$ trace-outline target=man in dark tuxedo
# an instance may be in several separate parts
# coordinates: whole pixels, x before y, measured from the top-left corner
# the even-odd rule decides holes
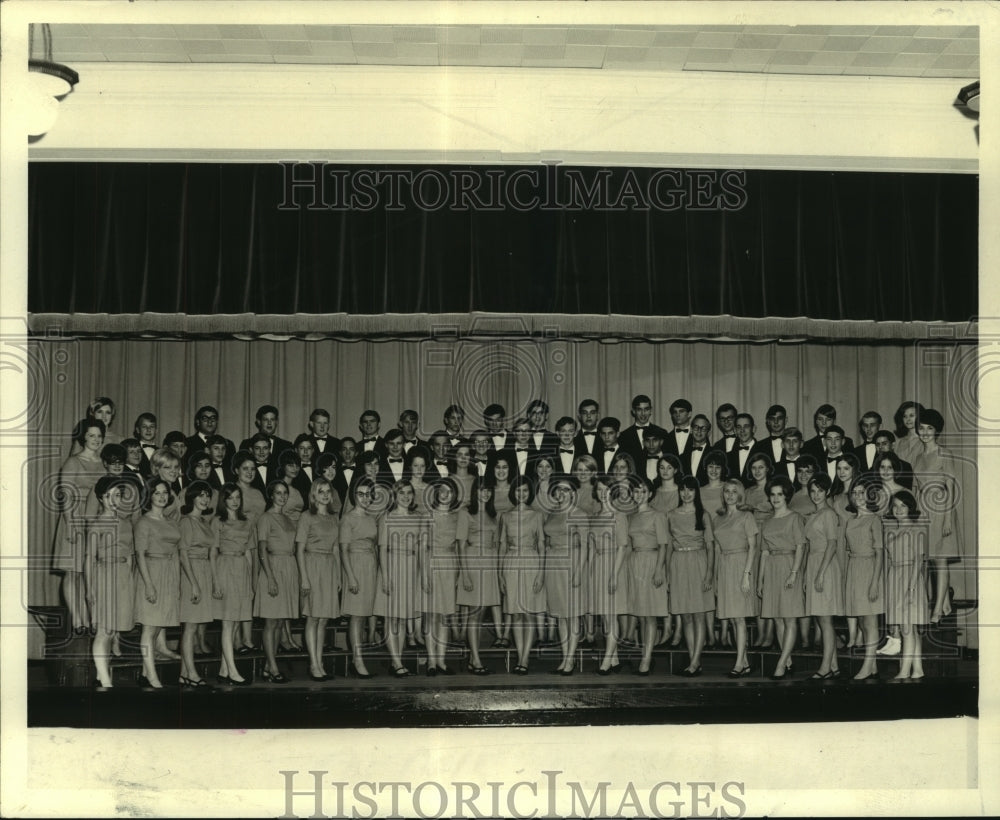
[[[532,441],[532,431],[530,422],[525,418],[517,420],[512,428],[514,443],[513,451],[515,464],[518,468],[518,476],[533,475],[533,456],[537,454]]]
[[[686,399],[680,398],[673,401],[669,408],[673,429],[665,436],[663,444],[664,451],[681,457],[685,452],[690,435],[690,426],[693,409],[691,403]]]
[[[331,414],[323,408],[316,408],[310,414],[308,424],[308,435],[313,447],[312,463],[319,456],[328,452],[338,454],[340,447],[340,440],[329,433],[331,424]]]
[[[444,430],[437,430],[430,436],[429,445],[433,456],[432,461],[428,466],[425,481],[429,482],[434,479],[447,477],[450,473],[451,464],[450,455],[451,447],[449,434]]]
[[[876,458],[884,453],[892,452],[895,455],[894,446],[896,439],[894,434],[887,430],[880,430],[874,435],[874,440],[878,453]],[[912,464],[900,459],[900,472],[904,474],[902,478],[897,475],[896,480],[901,484],[909,488],[912,487]]]
[[[449,455],[458,446],[469,441],[463,431],[465,418],[465,414],[463,408],[456,404],[452,404],[445,410],[443,418],[444,426],[444,430],[448,438],[449,450]]]
[[[186,438],[182,432],[177,430],[172,430],[163,439],[163,446],[176,456],[182,465],[186,463],[187,446],[186,442]]]
[[[415,410],[407,409],[400,414],[399,421],[399,428],[403,434],[404,438],[404,454],[409,452],[412,447],[422,445],[427,447],[427,442],[418,437],[419,425],[419,415]]]
[[[631,414],[634,420],[632,425],[620,432],[617,443],[621,450],[629,454],[636,465],[642,463],[645,450],[643,443],[644,433],[651,427],[658,427],[651,423],[652,407],[651,399],[647,395],[639,394],[632,399],[631,408]],[[666,440],[666,434],[663,428],[659,428],[661,439]]]
[[[599,475],[608,475],[612,461],[617,453],[623,450],[619,443],[620,421],[614,417],[604,417],[598,424],[598,432],[602,441],[602,451],[600,456],[597,460]]]
[[[641,460],[636,463],[635,467],[637,476],[648,478],[652,482],[657,476],[657,467],[659,460],[665,453],[662,431],[654,425],[650,425],[645,431],[643,442],[643,454]]]
[[[716,409],[716,424],[721,436],[711,447],[728,454],[736,444],[736,436],[735,425],[738,412],[736,407],[730,403],[723,403]]]
[[[785,427],[782,436],[782,452],[775,466],[774,475],[786,475],[794,484],[796,491],[800,488],[797,484],[798,461],[802,456],[801,450],[803,443],[802,432],[796,427]]]
[[[372,409],[366,409],[359,418],[359,428],[361,436],[357,443],[358,455],[364,452],[380,451],[384,448],[382,438],[379,434],[380,424],[380,416],[378,412]]]
[[[491,438],[492,447],[495,452],[513,449],[513,438],[505,428],[506,412],[502,405],[494,403],[487,406],[483,411],[484,425]]]
[[[208,452],[212,462],[208,480],[215,489],[220,489],[226,483],[234,482],[236,478],[232,464],[233,456],[229,454],[229,442],[223,436],[215,434],[208,438],[204,451]],[[193,454],[189,451],[188,455],[189,461]]]
[[[263,433],[256,433],[249,441],[250,445],[249,450],[254,458],[255,475],[251,485],[260,491],[263,496],[267,498],[267,485],[277,477],[277,458],[272,455],[270,437]]]
[[[262,405],[257,410],[255,416],[255,425],[258,432],[267,436],[271,447],[271,458],[276,466],[279,455],[286,450],[293,450],[293,443],[280,437],[276,433],[279,415],[278,409],[273,405]],[[251,449],[251,441],[253,434],[240,443],[240,449]]]
[[[821,459],[817,459],[821,469],[825,469],[831,480],[836,479],[836,461],[846,453],[844,446],[845,434],[842,428],[835,424],[827,427],[823,437],[823,442],[825,446],[825,453]]]
[[[393,483],[402,479],[404,474],[405,438],[402,430],[393,428],[385,434],[384,441],[386,452],[380,461],[379,474]]]
[[[737,442],[727,456],[727,470],[730,477],[738,478],[748,485],[751,480],[747,468],[753,448],[756,443],[755,434],[755,423],[753,417],[747,413],[739,413],[736,417],[735,426]]]
[[[144,478],[149,478],[152,474],[149,460],[159,447],[156,441],[158,429],[158,424],[156,416],[149,412],[143,412],[137,417],[134,427],[134,435],[139,444],[142,455],[139,471]]]
[[[574,443],[579,455],[590,455],[599,461],[603,446],[597,430],[597,426],[600,419],[599,405],[595,399],[585,399],[578,405],[578,419],[580,423],[580,428],[575,437]]]
[[[530,445],[533,451],[532,455],[537,456],[543,454],[553,454],[558,446],[558,440],[555,433],[546,429],[549,410],[547,403],[537,398],[529,404],[527,411],[527,418],[531,431]]]
[[[489,433],[482,429],[477,429],[471,434],[472,456],[472,462],[470,466],[470,471],[475,470],[475,474],[482,477],[490,473],[490,469],[497,456],[496,452],[493,447]]]
[[[578,456],[587,454],[587,450],[576,441],[576,421],[567,415],[556,421],[555,432],[557,439],[554,462],[555,474],[560,475],[571,476],[574,461]]]
[[[318,476],[315,471],[315,449],[312,436],[308,433],[302,433],[297,436],[293,444],[293,448],[297,455],[300,470],[299,475],[299,483],[311,488],[312,483]]]
[[[690,434],[685,451],[680,457],[683,470],[685,475],[694,475],[701,484],[707,483],[708,479],[704,461],[704,457],[711,448],[709,441],[712,426],[708,417],[703,414],[696,414],[690,422]]]
[[[195,432],[186,439],[188,460],[195,453],[207,450],[209,438],[218,435],[219,417],[219,412],[215,407],[206,405],[198,408],[194,418]],[[225,462],[229,464],[236,452],[235,444],[227,438],[222,437],[226,444]],[[187,466],[186,462],[183,466],[186,473]]]
[[[142,472],[144,455],[138,438],[127,438],[122,441],[121,445],[125,450],[125,471],[138,477],[143,480],[145,480],[150,477],[151,473],[145,474]],[[148,470],[149,468],[148,458],[145,465]]]
[[[781,459],[784,452],[783,447],[783,436],[787,422],[787,411],[781,404],[775,404],[768,408],[765,418],[765,425],[768,431],[768,436],[759,440],[759,451],[763,452],[771,458],[773,464],[777,464]]]
[[[351,437],[345,437],[340,440],[339,465],[333,483],[334,488],[340,498],[342,506],[345,502],[348,491],[353,481],[363,476],[363,472],[357,463],[358,447],[356,440]]]
[[[817,435],[803,443],[802,453],[812,455],[821,466],[826,456],[825,432],[832,425],[836,425],[837,411],[831,404],[821,404],[814,413],[814,425]],[[853,442],[845,436],[843,443],[843,449],[849,451],[853,449]]]
[[[878,452],[874,440],[875,435],[881,430],[882,416],[873,409],[864,413],[859,422],[859,431],[861,435],[861,443],[852,449],[860,464],[862,471],[867,473],[873,470],[874,462]]]

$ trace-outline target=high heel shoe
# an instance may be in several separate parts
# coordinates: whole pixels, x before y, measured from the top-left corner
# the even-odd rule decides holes
[[[154,686],[144,674],[140,674],[138,677],[138,684],[142,691],[152,692],[153,691],[157,691],[163,688],[162,684],[159,686]]]
[[[637,669],[635,672],[636,675],[645,677],[650,675],[654,667],[654,661],[651,660],[649,667],[645,671],[641,669]]]
[[[279,672],[272,674],[266,667],[262,672],[262,679],[267,682],[278,684],[284,684],[289,682],[289,678]]]
[[[369,679],[375,676],[371,673],[367,672],[363,672],[358,669],[357,662],[352,660],[352,666],[357,677],[363,679]]]
[[[310,672],[309,676],[312,681],[317,682],[325,682],[332,679],[334,677],[326,673],[320,675],[316,675]]]
[[[693,670],[689,669],[684,669],[676,673],[680,676],[685,677],[696,677],[702,675],[702,668],[703,667],[699,666]]]
[[[490,674],[490,671],[482,665],[477,666],[470,663],[467,667],[468,672],[478,676],[482,676]]]
[[[734,679],[751,675],[751,668],[748,664],[741,669],[733,669],[728,672],[727,676]]]
[[[852,679],[857,682],[871,680],[879,680],[879,675],[878,671],[874,671],[863,677],[856,677]]]
[[[404,666],[401,665],[397,667],[392,667],[391,671],[395,677],[400,678],[410,676],[411,674],[408,669]]]

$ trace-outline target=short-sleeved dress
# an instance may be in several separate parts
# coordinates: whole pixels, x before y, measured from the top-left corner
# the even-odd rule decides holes
[[[241,484],[239,486],[242,494],[243,512],[251,523],[255,523],[258,518],[263,514],[266,508],[266,500],[259,490],[251,486],[245,486]]]
[[[229,519],[225,521],[218,517],[212,522],[219,549],[216,561],[216,578],[222,593],[222,598],[213,598],[213,615],[216,620],[231,621],[251,621],[253,612],[252,552],[256,546],[255,530],[250,520]]]
[[[790,589],[786,584],[794,565],[796,544],[804,549],[806,541],[802,519],[797,513],[790,512],[781,518],[770,517],[761,525],[763,573],[761,616],[765,618],[793,618],[806,616],[804,586],[801,575],[802,570],[800,565],[798,576]]]
[[[929,608],[926,592],[926,560],[919,560],[918,574],[913,594],[908,594],[909,584],[920,551],[918,547],[922,544],[922,552],[926,558],[929,535],[929,522],[925,519],[899,521],[890,519],[883,522],[883,530],[887,561],[886,604],[886,623],[903,625],[927,624],[929,620]]]
[[[449,615],[457,611],[456,588],[458,577],[457,533],[459,512],[447,510],[434,510],[430,513],[428,541],[425,555],[430,563],[428,568],[431,585],[431,594],[424,593],[421,609],[425,613]]]
[[[501,526],[506,541],[500,545],[501,571],[506,590],[503,605],[504,612],[521,615],[546,611],[546,596],[544,586],[538,592],[534,591],[534,583],[542,567],[542,551],[544,547],[543,516],[539,511],[528,508],[523,510],[513,509],[502,515]]]
[[[297,528],[295,541],[304,545],[303,565],[305,574],[310,584],[311,591],[302,597],[301,611],[304,616],[327,619],[340,617],[341,612],[338,593],[341,575],[336,548],[339,536],[339,521],[334,515],[313,513],[307,510],[301,515]]]
[[[472,485],[477,476],[472,473],[463,476],[456,473],[451,475],[452,480],[459,486],[460,496],[460,508],[464,509],[468,506],[470,499]],[[470,470],[475,470],[475,467],[470,465]]]
[[[96,565],[92,569],[92,582],[94,586],[95,608],[91,615],[94,626],[99,629],[122,632],[131,630],[135,624],[135,593],[136,583],[134,567],[134,534],[132,521],[128,518],[102,519],[94,522],[88,533],[88,537],[96,547],[95,555]]]
[[[68,458],[62,467],[56,492],[62,505],[53,550],[52,570],[60,572],[70,571],[82,573],[86,554],[85,543],[86,525],[85,510],[87,497],[96,483],[106,472],[101,460],[91,461],[74,454]]]
[[[547,611],[550,616],[565,619],[578,617],[582,613],[583,595],[583,579],[578,570],[582,562],[589,528],[587,515],[575,507],[570,510],[553,514],[547,517],[542,527],[546,540],[544,577]],[[578,584],[574,587],[572,581],[576,573]]]
[[[875,601],[870,601],[868,593],[876,566],[876,561],[881,559],[884,545],[881,519],[872,513],[848,518],[845,529],[845,539],[848,558],[845,585],[845,609],[848,616],[876,615],[885,613],[884,582],[877,584],[877,595]]]
[[[427,521],[421,515],[398,508],[385,513],[378,521],[378,545],[385,548],[385,564],[380,568],[390,585],[390,594],[386,595],[380,582],[377,587],[374,606],[376,614],[389,618],[408,620],[418,618],[420,614],[420,580],[418,574],[418,553],[422,546],[422,540],[426,535]]]
[[[465,565],[473,585],[472,590],[466,590],[460,575],[456,596],[456,603],[461,606],[476,607],[499,606],[501,602],[499,582],[498,522],[486,513],[482,505],[478,507],[477,515],[472,515],[466,510],[460,510],[456,532],[459,542],[466,545],[463,550]]]
[[[651,509],[638,511],[629,517],[629,536],[631,547],[626,564],[630,576],[628,613],[640,617],[665,617],[670,614],[668,602],[668,588],[666,582],[666,566],[663,571],[663,582],[658,587],[653,582],[661,545],[666,545],[669,540],[667,521],[664,513]]]
[[[494,493],[494,507],[497,513],[498,521],[503,514],[513,509],[514,505],[509,498],[509,486],[502,488],[497,487]]]
[[[669,483],[661,484],[655,491],[653,497],[649,500],[649,505],[652,509],[665,515],[678,507],[680,503],[679,496],[679,490],[675,482],[672,479]]]
[[[804,487],[794,493],[792,498],[788,505],[789,509],[805,518],[810,516],[814,513],[816,508],[809,495],[808,489]]]
[[[809,556],[806,571],[805,597],[807,614],[813,616],[845,614],[844,591],[844,578],[839,556],[836,550],[825,571],[822,579],[823,593],[817,592],[815,586],[829,540],[836,541],[840,530],[840,522],[834,510],[828,506],[821,508],[806,519],[804,529],[809,551]]]
[[[959,560],[962,552],[958,531],[957,500],[959,496],[957,483],[949,468],[950,455],[941,449],[929,455],[919,451],[913,463],[918,507],[928,519],[928,559],[940,559]],[[948,536],[943,534],[948,529]]]
[[[341,595],[341,610],[344,615],[367,617],[374,614],[375,591],[377,580],[377,561],[376,544],[378,533],[376,517],[356,508],[342,518],[339,531],[339,540],[343,565],[343,583]],[[359,588],[356,593],[350,590],[347,569],[348,560]]]
[[[717,617],[721,619],[749,617],[759,614],[759,600],[756,594],[756,579],[753,575],[753,566],[757,561],[756,553],[750,569],[751,573],[748,593],[743,592],[742,585],[747,567],[747,558],[751,546],[755,547],[759,529],[751,512],[738,510],[731,514],[713,517],[713,531],[718,550],[718,560],[716,566]]]
[[[723,505],[722,493],[724,488],[722,484],[717,487],[702,486],[699,491],[703,509],[711,515],[716,515]]]
[[[212,523],[214,519],[211,515],[203,515],[195,513],[183,517],[179,524],[181,538],[179,550],[187,553],[191,571],[197,581],[200,595],[198,603],[191,603],[193,583],[182,568],[180,582],[179,620],[183,623],[208,623],[214,620],[212,588],[212,578],[210,562],[210,551],[215,539]]]
[[[626,613],[628,608],[628,574],[623,561],[617,576],[615,593],[609,592],[609,582],[613,574],[618,553],[628,548],[628,517],[619,511],[602,512],[590,517],[588,538],[593,554],[589,568],[588,599],[585,603],[591,614],[611,617]]]
[[[264,549],[264,541],[277,587],[277,595],[272,597],[269,592],[268,578],[263,566],[264,557],[260,556],[257,588],[254,604],[254,616],[277,619],[294,619],[299,617],[299,598],[300,582],[295,553],[296,524],[282,512],[271,510],[266,512],[256,521],[256,531],[258,550]]]
[[[135,551],[144,553],[148,576],[156,591],[156,603],[150,603],[146,597],[146,589],[141,577],[137,578],[135,593],[135,621],[143,625],[164,627],[179,625],[179,606],[180,584],[179,553],[180,532],[176,523],[165,519],[159,520],[152,518],[147,514],[143,516],[135,526]]]
[[[288,499],[282,510],[285,516],[297,525],[300,517],[303,511],[308,505],[301,492],[297,487],[286,483],[288,490]],[[334,496],[336,499],[336,492]]]
[[[679,507],[667,516],[668,530],[673,546],[669,570],[669,593],[671,614],[690,614],[712,611],[715,607],[714,589],[703,590],[703,582],[708,566],[707,545],[713,544],[712,516],[706,511],[702,514],[704,530],[697,530],[694,511]]]

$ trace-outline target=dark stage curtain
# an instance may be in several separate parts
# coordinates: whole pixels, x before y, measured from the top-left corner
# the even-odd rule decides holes
[[[977,314],[978,177],[936,174],[747,171],[741,172],[491,166],[358,166],[218,164],[33,163],[30,168],[29,310],[36,314],[345,314],[546,313],[645,316],[809,317],[814,320],[934,321],[965,322]],[[291,186],[312,176],[318,183]],[[376,172],[400,172],[377,180]]]

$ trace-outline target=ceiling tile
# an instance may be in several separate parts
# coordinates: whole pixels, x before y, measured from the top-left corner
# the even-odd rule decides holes
[[[779,47],[782,40],[782,35],[770,35],[760,34],[753,32],[748,32],[739,35],[735,44],[736,48],[765,49],[775,49]]]
[[[436,29],[431,26],[394,26],[392,29],[393,39],[397,42],[407,42],[431,44],[432,43],[436,44]]]
[[[223,42],[226,53],[244,55],[266,55],[271,56],[271,51],[267,42],[263,40],[228,40],[224,39]]]
[[[960,26],[920,26],[914,31],[915,36],[924,37],[941,37],[950,39],[962,37],[965,28]]]
[[[912,37],[887,37],[880,36],[870,38],[863,44],[860,50],[864,52],[896,53],[906,50],[906,46],[910,43]]]
[[[697,36],[697,32],[660,32],[656,34],[653,41],[653,45],[657,47],[690,47],[694,42]]]
[[[719,63],[728,63],[732,52],[725,49],[709,49],[693,48],[689,50],[688,59],[689,62],[721,64]]]
[[[801,65],[797,64],[777,64],[772,61],[764,69],[765,73],[784,74],[801,74],[806,73],[811,74],[834,75],[839,75],[843,73],[845,69],[841,66],[829,65],[810,65],[808,72],[804,72]]]
[[[908,36],[912,36],[916,34],[919,27],[915,26],[879,26],[874,34],[877,36],[889,36],[893,37]]]
[[[222,39],[242,40],[264,39],[259,26],[249,25],[221,25],[219,31]]]
[[[569,29],[567,39],[567,43],[604,45],[608,44],[611,38],[611,30],[607,28],[595,28],[583,27]]]
[[[949,41],[937,38],[924,38],[914,37],[905,50],[908,52],[942,52]]]
[[[619,29],[617,28],[612,31],[609,45],[644,46],[648,46],[652,45],[657,35],[653,30],[647,29]]]
[[[604,62],[606,49],[604,46],[590,45],[581,45],[576,44],[565,46],[565,59],[580,67],[598,68],[602,66]]]
[[[220,38],[215,40],[182,40],[181,42],[184,49],[187,54],[192,57],[196,57],[205,54],[217,54],[224,53],[223,41]]]
[[[479,47],[478,65],[513,66],[520,65],[522,48],[519,43],[485,43]]]
[[[938,59],[938,55],[931,53],[920,53],[918,54],[906,53],[896,55],[892,63],[893,68],[925,68],[931,66],[936,59]]]
[[[805,35],[796,33],[782,37],[778,48],[783,51],[815,51],[821,48],[827,38],[825,35]]]
[[[682,67],[687,60],[690,49],[685,47],[670,48],[650,47],[647,51],[647,61],[664,66]]]
[[[515,43],[522,43],[522,29],[511,27],[496,27],[484,26],[481,30],[481,42],[494,44]]]
[[[234,55],[230,54],[218,54],[214,55],[203,55],[199,60],[203,62],[214,63],[273,63],[273,56],[269,54],[245,54],[239,55],[238,59],[234,61]]]
[[[866,52],[862,52],[855,55],[852,65],[858,67],[882,67],[891,65],[894,58],[894,54],[888,53]]]
[[[350,42],[311,42],[310,47],[313,54],[319,57],[324,57],[335,63],[354,63],[357,58],[354,44]]]
[[[774,53],[768,65],[777,66],[798,66],[809,65],[811,61],[812,52],[779,51]]]
[[[303,27],[308,38],[315,41],[346,41],[350,42],[352,40],[350,27],[346,26],[329,26],[307,25]]]
[[[272,54],[277,56],[296,55],[312,55],[311,43],[303,41],[296,41],[268,40],[268,45]]]
[[[977,65],[978,61],[977,57],[973,55],[939,55],[933,64],[933,68],[967,69]]]
[[[219,27],[214,25],[181,25],[175,24],[173,27],[175,35],[184,40],[220,40],[221,36]]]
[[[141,38],[138,42],[141,52],[149,54],[183,54],[185,53],[180,41],[176,40]]]
[[[856,56],[856,52],[829,52],[823,51],[815,53],[811,56],[810,65],[821,66],[846,66],[851,64]]]
[[[396,47],[394,43],[374,42],[354,42],[354,49],[359,61],[380,58],[395,59],[396,55]]]
[[[426,43],[402,42],[394,44],[397,54],[397,60],[408,65],[439,65],[439,46],[435,43]]]
[[[962,39],[957,39],[948,43],[943,52],[946,54],[979,54],[979,44],[978,40]]]
[[[566,44],[568,36],[568,30],[564,27],[526,27],[523,31],[523,35],[522,42],[526,45],[537,45],[562,46]]]
[[[859,51],[863,46],[868,38],[861,36],[838,36],[840,35],[827,38],[826,42],[822,45],[821,50],[836,51],[846,52],[847,51]]]
[[[172,25],[151,25],[143,24],[141,25],[132,25],[133,33],[138,37],[155,39],[174,38],[177,36]]]
[[[615,46],[610,46],[606,49],[605,62],[641,62],[646,58],[647,52],[647,48]]]
[[[350,26],[351,40],[357,43],[361,42],[366,43],[393,43],[392,26]]]
[[[450,64],[460,63],[464,60],[476,60],[479,56],[481,52],[481,47],[473,44],[443,44],[438,46],[438,53],[441,60]]]
[[[437,28],[437,42],[447,44],[457,43],[478,44],[481,38],[481,30],[479,26],[442,26]]]
[[[740,35],[734,32],[704,32],[696,35],[692,46],[699,48],[722,49],[730,49],[737,45]]]
[[[532,45],[525,43],[523,50],[523,56],[524,60],[557,60],[563,58],[565,51],[565,47],[561,45]]]

